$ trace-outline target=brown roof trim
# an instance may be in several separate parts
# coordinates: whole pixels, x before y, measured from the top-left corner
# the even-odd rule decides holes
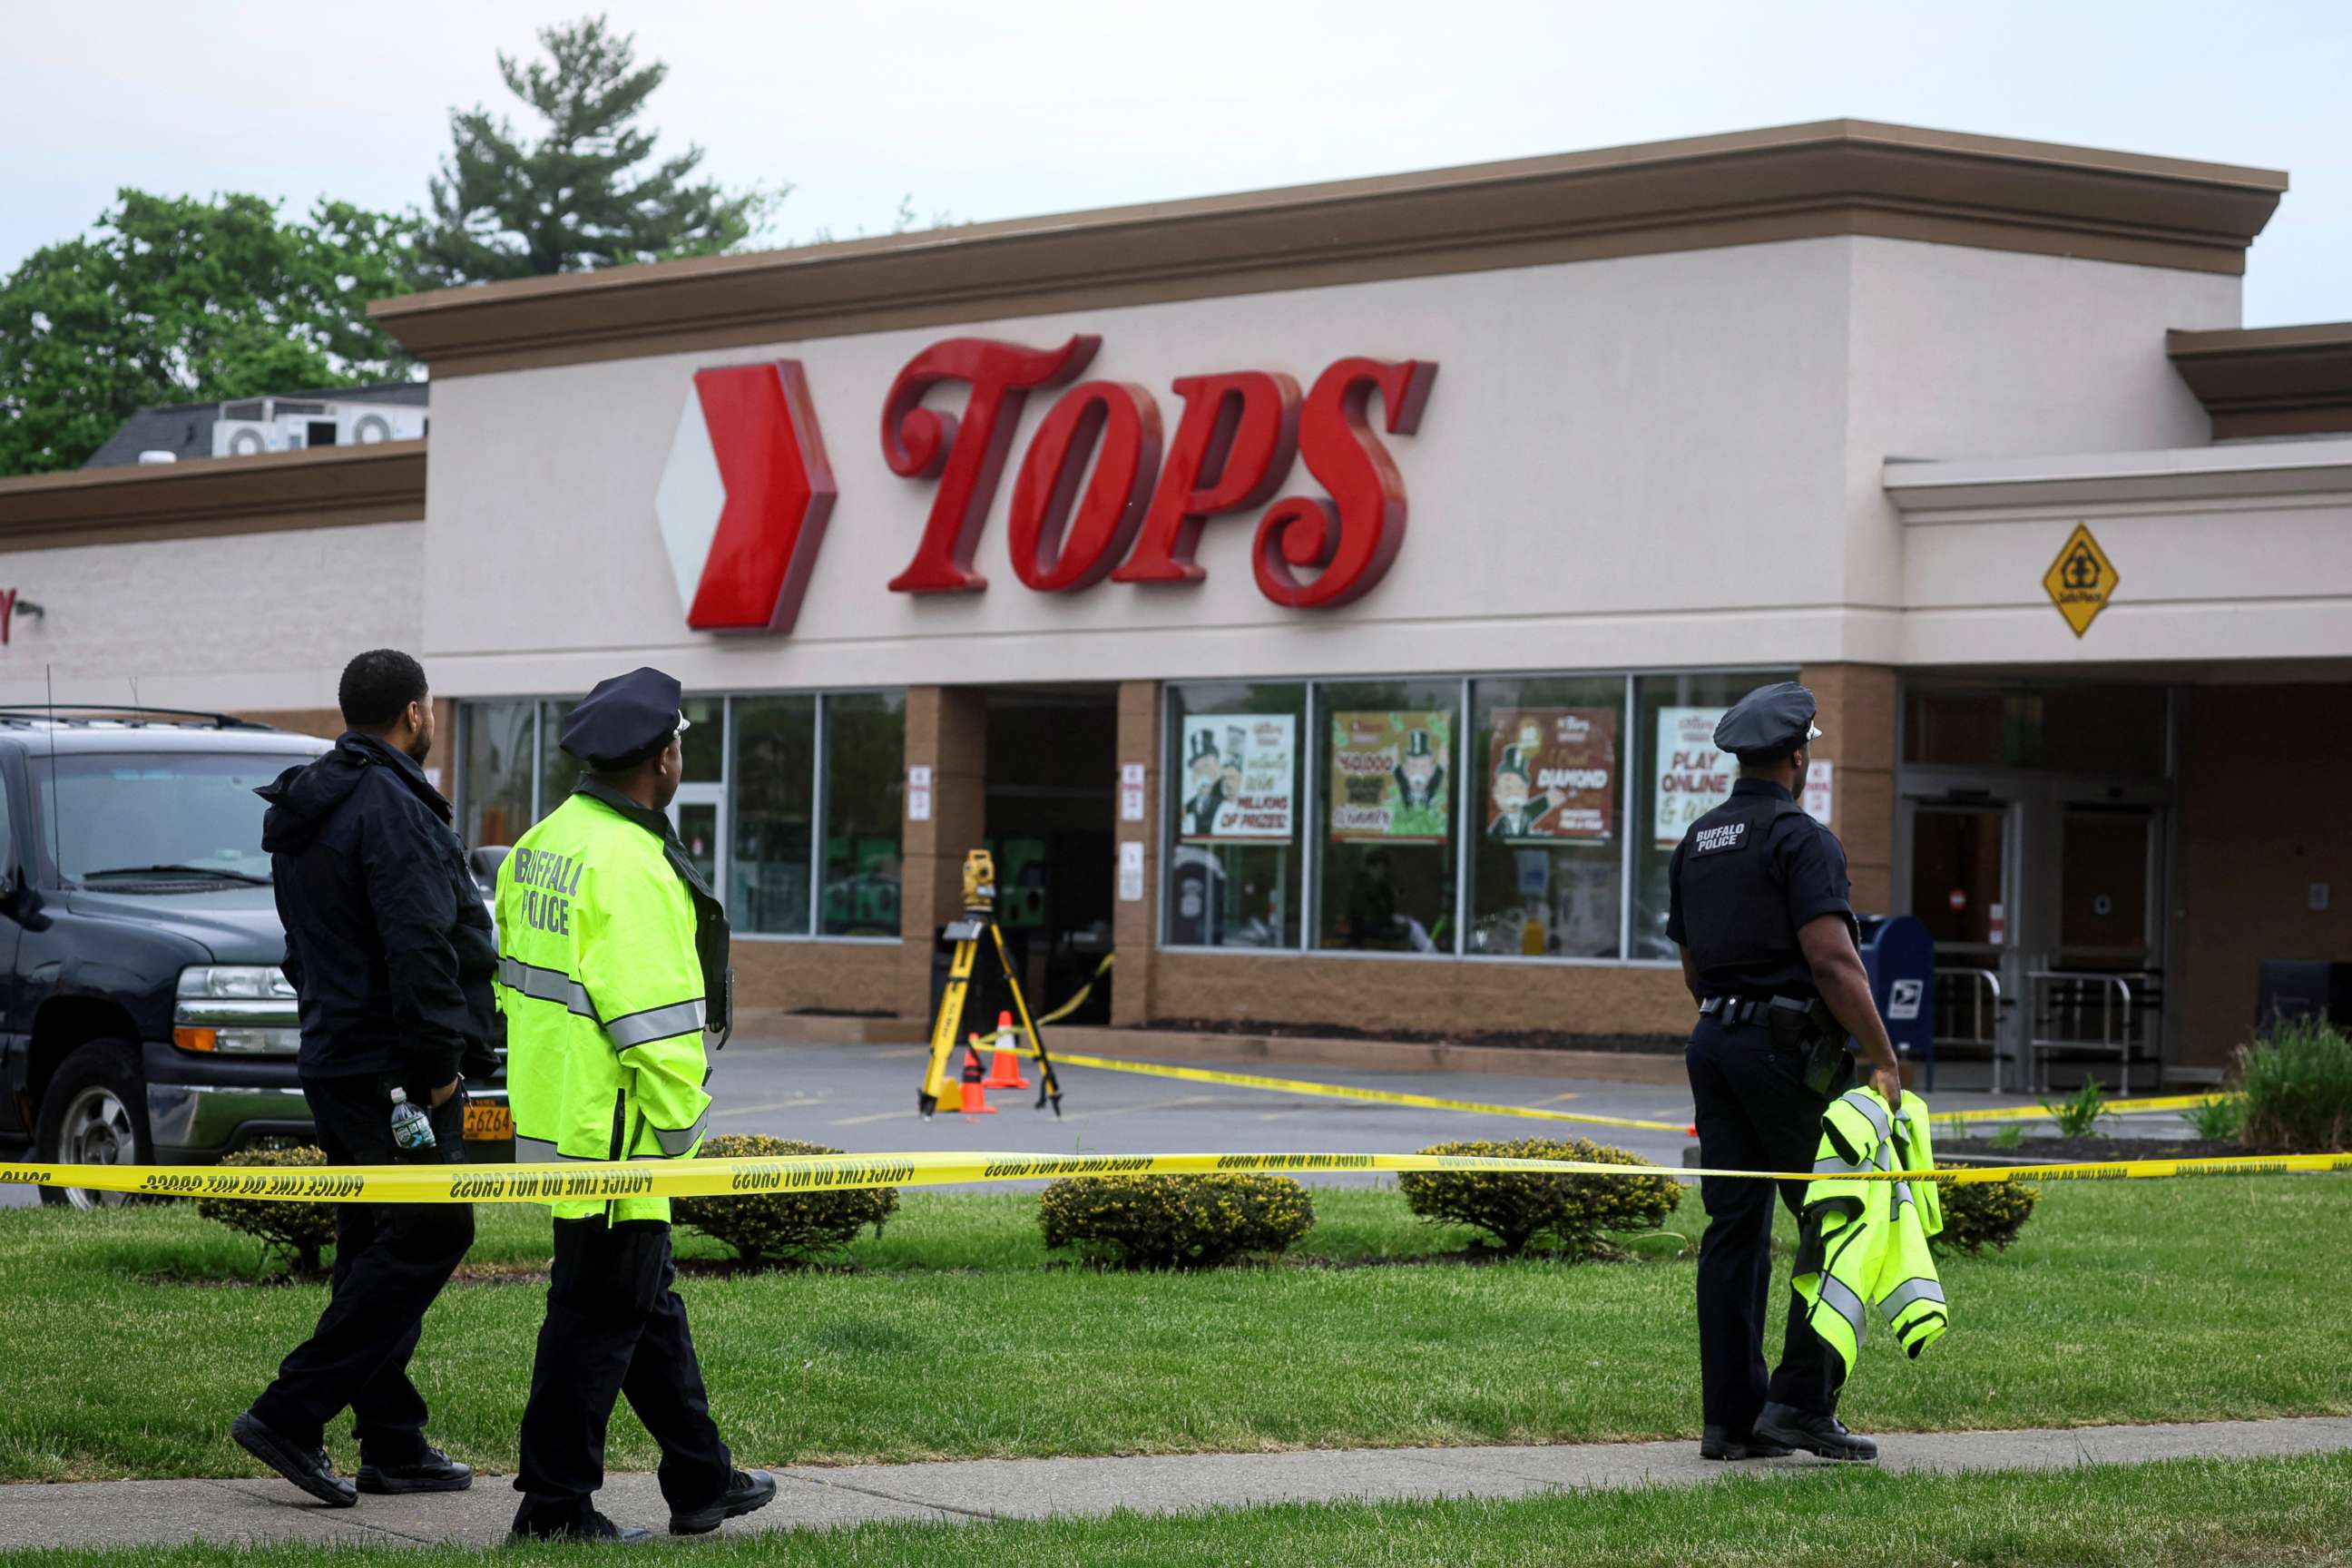
[[[1239,195],[1008,221],[757,254],[709,258],[445,290],[374,303],[375,320],[443,376],[1084,309],[1836,235],[1867,235],[2233,274],[2287,185],[2284,173],[1843,121]]]
[[[0,479],[0,550],[9,551],[421,520],[425,514],[426,439],[159,465],[118,467]]]
[[[2272,328],[2168,332],[2166,347],[2175,367],[2209,410],[2216,439],[2352,431],[2352,321]]]

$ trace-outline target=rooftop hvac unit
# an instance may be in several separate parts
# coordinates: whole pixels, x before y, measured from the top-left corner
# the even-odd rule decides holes
[[[258,399],[226,404],[214,427],[214,457],[237,457],[341,445],[362,445],[421,437],[425,432],[426,410],[404,405],[321,402],[314,400]]]

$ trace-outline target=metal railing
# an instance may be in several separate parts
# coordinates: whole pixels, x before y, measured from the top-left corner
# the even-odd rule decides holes
[[[2031,1003],[2030,1032],[2026,1046],[2029,1085],[2035,1092],[2048,1092],[2047,1057],[2053,1052],[2111,1051],[2118,1057],[2119,1094],[2130,1094],[2129,1072],[2133,1052],[2142,1040],[2142,1016],[2136,1008],[2132,984],[2123,974],[2098,972],[2048,970],[2032,972],[2027,978]]]
[[[1936,972],[1936,1007],[1932,1043],[1927,1055],[1928,1088],[1932,1091],[1937,1053],[1944,1045],[1987,1049],[1990,1065],[1990,1093],[2000,1093],[2003,1056],[2000,1037],[2009,1000],[2003,997],[1998,973],[1989,968],[1947,968],[1939,965]]]

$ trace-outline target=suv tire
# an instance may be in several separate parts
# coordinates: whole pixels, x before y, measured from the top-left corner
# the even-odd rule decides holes
[[[152,1164],[153,1148],[148,1121],[145,1089],[133,1044],[103,1038],[86,1043],[67,1056],[44,1092],[35,1146],[43,1163]],[[43,1203],[88,1210],[128,1202],[129,1194],[44,1185],[39,1189]]]

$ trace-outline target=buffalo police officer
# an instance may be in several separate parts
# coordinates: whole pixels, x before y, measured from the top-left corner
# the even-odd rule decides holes
[[[645,668],[599,683],[566,720],[560,744],[587,769],[570,796],[519,842],[498,874],[499,1000],[509,1019],[509,1084],[519,1162],[657,1160],[691,1157],[700,1145],[709,1115],[704,1036],[728,1026],[728,927],[720,904],[676,837],[665,812],[682,779],[680,684],[666,673]],[[614,1399],[623,1394],[663,1453],[658,1478],[675,1534],[704,1533],[772,1500],[777,1485],[767,1473],[738,1471],[712,1420],[683,1303],[675,1291],[667,1197],[556,1202],[551,1286],[520,1443],[518,1537],[632,1538],[593,1509]]]
[[[1868,1080],[1894,1105],[1901,1100],[1898,1067],[1857,951],[1845,857],[1837,837],[1797,804],[1817,737],[1814,694],[1791,681],[1753,690],[1726,713],[1714,732],[1717,748],[1738,756],[1740,773],[1728,799],[1693,824],[1671,859],[1669,932],[1700,1014],[1685,1050],[1702,1161],[1709,1168],[1796,1172],[1811,1169],[1825,1107],[1851,1083],[1850,1035],[1866,1058]],[[1706,1458],[1733,1460],[1803,1449],[1831,1459],[1872,1460],[1876,1446],[1837,1420],[1838,1363],[1808,1324],[1802,1303],[1791,1295],[1780,1363],[1768,1379],[1762,1349],[1770,1269],[1773,1184],[1751,1179],[1703,1177],[1701,1193],[1708,1218],[1696,1274]],[[1783,1182],[1780,1195],[1794,1214],[1801,1204],[1803,1183]]]

